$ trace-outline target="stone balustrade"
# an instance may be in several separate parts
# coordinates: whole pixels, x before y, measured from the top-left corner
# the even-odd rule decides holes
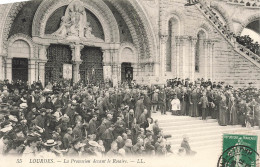
[[[200,8],[202,11],[206,16],[215,26],[223,35],[228,41],[233,43],[234,40],[235,42],[235,37],[233,33],[229,30],[227,25],[220,20],[216,13],[214,13],[214,11],[209,7],[205,4],[200,3]]]
[[[260,0],[227,0],[227,3],[232,4],[244,6],[249,7],[256,8],[260,8]]]
[[[260,57],[244,46],[237,43],[236,44],[236,48],[240,51],[244,53],[249,56],[249,57],[253,59],[257,62],[260,63]]]
[[[207,4],[202,3],[201,2],[199,7],[204,14],[214,25],[228,42],[239,51],[243,52],[243,54],[245,54],[254,60],[258,63],[260,63],[260,56],[259,56],[251,51],[251,50],[240,44],[236,42],[236,35],[228,29],[228,28],[225,23],[222,22],[214,12]],[[248,0],[246,1],[255,2],[259,2],[260,0]],[[236,0],[228,0],[229,2],[232,1],[238,1]],[[239,0],[241,1],[243,0]]]

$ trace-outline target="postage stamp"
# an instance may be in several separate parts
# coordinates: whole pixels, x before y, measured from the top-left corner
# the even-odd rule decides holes
[[[259,166],[259,155],[257,152],[257,141],[258,137],[257,136],[249,135],[226,134],[224,134],[223,137],[223,150],[222,154],[219,158],[218,163],[218,167],[246,167],[257,167],[258,164]]]

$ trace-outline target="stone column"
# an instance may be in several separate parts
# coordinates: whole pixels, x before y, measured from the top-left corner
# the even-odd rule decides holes
[[[12,58],[8,58],[10,57],[6,58],[6,79],[10,80],[8,81],[11,82],[12,80]]]
[[[183,66],[183,63],[180,56],[180,45],[181,41],[180,38],[176,37],[178,38],[175,38],[176,44],[176,68],[175,66],[176,70],[176,77],[182,77],[181,74],[180,74],[182,70],[179,68]]]
[[[34,59],[29,59],[28,75],[29,76],[28,79],[29,84],[32,84],[34,80],[35,82],[36,80],[36,60]]]
[[[35,63],[35,81],[38,81],[39,77],[39,60],[36,60]]]
[[[0,56],[0,80],[4,81],[3,80],[5,79],[4,66],[4,62],[3,57],[5,56],[1,55]]]
[[[132,63],[133,71],[133,80],[137,80],[138,76],[138,71],[139,71],[138,67],[138,63]]]
[[[38,75],[39,73],[38,78],[41,82],[44,87],[45,85],[45,63],[46,65],[47,61],[39,61],[39,63],[38,61],[39,67],[38,72],[39,70]]]
[[[209,44],[209,78],[212,80],[214,80],[213,71],[213,63],[214,59],[213,61],[214,57],[214,41],[210,41]]]
[[[39,45],[38,54],[39,54],[38,67],[39,67],[38,70],[38,81],[39,79],[44,87],[45,85],[45,65],[47,62],[48,61],[47,56],[47,50],[49,46],[50,45]]]
[[[80,71],[79,67],[82,62],[81,57],[80,59],[81,55],[81,49],[85,48],[84,47],[83,45],[70,45],[72,52],[73,69],[73,83],[75,83],[79,82],[80,78]]]
[[[111,56],[112,72],[112,78],[113,86],[116,87],[118,86],[118,83],[121,83],[121,78],[118,77],[122,75],[119,74],[120,71],[121,73],[121,65],[119,61],[119,50],[117,49],[112,49],[110,50]]]
[[[104,81],[106,82],[110,80],[112,81],[112,74],[111,59],[111,54],[109,50],[108,49],[104,49],[102,50],[103,54],[103,69]]]
[[[204,52],[204,78],[205,80],[208,79],[208,75],[209,77],[208,73],[209,69],[208,71],[208,65],[209,61],[208,56],[209,58],[209,54],[208,50],[209,52],[208,43],[209,41],[208,40],[204,40],[203,42]]]
[[[79,82],[80,78],[80,72],[79,67],[82,62],[83,61],[74,61],[73,64],[73,83],[75,83]]]
[[[169,35],[160,35],[160,57],[161,69],[160,78],[161,76],[164,80],[166,73],[166,55],[167,57],[166,52],[166,47],[168,36]]]
[[[160,61],[158,60],[154,62],[154,75],[157,77],[161,76],[160,75]],[[137,74],[139,74],[139,69],[137,66]]]
[[[195,53],[196,55],[195,51],[197,39],[192,37],[190,37],[190,42],[191,46],[190,53],[190,78],[193,83],[195,79],[195,77],[194,79],[195,73]]]
[[[178,41],[179,49],[179,58],[180,62],[179,69],[179,75],[180,73],[179,77],[182,78],[186,78],[190,77],[189,71],[191,70],[189,70],[190,64],[190,60],[188,56],[189,54],[188,55],[189,47],[189,42],[188,37],[184,36],[177,36],[176,39],[177,43]]]

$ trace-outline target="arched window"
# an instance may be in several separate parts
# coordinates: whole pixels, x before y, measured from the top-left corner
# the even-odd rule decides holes
[[[202,70],[201,66],[203,66],[204,62],[203,60],[205,56],[203,55],[205,55],[204,42],[206,38],[206,35],[204,31],[202,30],[200,30],[197,35],[196,51],[195,58],[195,72],[199,73],[203,71]]]
[[[172,72],[172,67],[173,63],[175,67],[176,62],[175,55],[174,55],[176,47],[175,37],[179,35],[179,20],[177,18],[173,17],[169,20],[168,25],[168,38],[166,48],[166,71],[168,72]]]

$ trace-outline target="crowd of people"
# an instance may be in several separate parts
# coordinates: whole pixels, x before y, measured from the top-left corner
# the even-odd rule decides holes
[[[259,91],[251,87],[247,89],[235,89],[231,86],[223,83],[216,83],[209,80],[199,79],[195,82],[191,82],[187,79],[183,80],[175,78],[167,81],[167,84],[163,85],[141,86],[133,83],[129,85],[121,85],[117,88],[113,88],[108,84],[103,86],[87,85],[80,83],[72,85],[67,81],[49,83],[43,88],[41,81],[35,82],[31,85],[19,81],[10,83],[6,80],[0,84],[1,95],[0,100],[1,107],[0,114],[0,154],[7,155],[38,156],[42,157],[59,156],[137,156],[149,156],[153,155],[158,156],[164,156],[174,154],[184,155],[182,154],[192,155],[196,153],[190,148],[187,136],[184,137],[180,148],[175,148],[175,153],[166,139],[172,136],[163,133],[163,131],[159,126],[158,120],[153,120],[152,114],[156,112],[160,112],[165,115],[167,111],[175,115],[187,115],[193,117],[201,117],[204,121],[209,116],[214,119],[218,119],[220,125],[231,125],[254,126],[259,125],[259,108],[260,100]]]
[[[165,156],[173,153],[170,144],[166,141],[171,135],[164,135],[162,130],[159,126],[158,120],[153,120],[151,116],[151,101],[148,94],[147,87],[131,87],[123,85],[119,88],[114,88],[106,84],[104,86],[86,85],[79,83],[72,85],[70,81],[65,81],[50,83],[43,87],[41,81],[35,82],[31,85],[20,81],[10,83],[6,80],[0,84],[0,102],[1,106],[0,113],[0,154],[4,155],[49,157],[62,156],[140,156],[148,156],[152,155],[161,156]],[[184,138],[182,150],[185,148],[184,154],[189,154],[191,150],[188,143],[187,138]]]
[[[229,125],[241,125],[244,127],[248,127],[259,126],[260,116],[260,91],[256,88],[252,87],[253,83],[249,83],[248,87],[244,88],[239,88],[235,89],[230,85],[223,82],[211,82],[211,80],[197,79],[194,84],[190,83],[189,79],[181,80],[176,78],[176,79],[168,81],[168,86],[166,89],[166,99],[170,99],[170,100],[167,100],[166,109],[167,111],[171,105],[174,108],[174,114],[179,115],[188,115],[192,117],[200,117],[205,121],[209,115],[212,119],[217,119],[220,125],[224,126]],[[170,104],[172,99],[176,99],[173,103],[175,106]],[[180,101],[176,103],[176,100]],[[177,106],[179,103],[180,107]]]
[[[253,42],[253,39],[248,36],[250,35],[246,35],[242,36],[236,36],[236,41],[240,44],[244,46],[251,51],[256,54],[260,56],[260,47],[258,42]]]

